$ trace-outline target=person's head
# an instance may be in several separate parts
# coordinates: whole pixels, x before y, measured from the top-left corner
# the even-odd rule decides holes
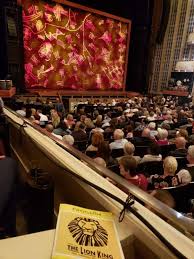
[[[155,130],[156,127],[156,123],[155,122],[151,122],[148,124],[148,128],[151,130]]]
[[[148,149],[150,154],[153,155],[159,155],[161,151],[160,150],[160,146],[156,143],[153,142],[149,147]]]
[[[132,177],[133,177],[137,175],[136,170],[137,166],[137,162],[135,158],[131,157],[123,157],[119,160],[120,174],[125,177],[131,176]]]
[[[64,135],[62,139],[65,143],[67,143],[72,146],[73,146],[74,142],[74,140],[73,136],[69,135]]]
[[[54,128],[53,129],[53,125],[51,124],[47,124],[46,127],[45,127],[48,132],[52,133]]]
[[[176,169],[177,171],[178,164],[176,158],[172,156],[169,156],[165,158],[163,162],[164,174],[165,175],[171,175],[171,176],[175,175]]]
[[[149,138],[150,136],[150,129],[148,128],[144,128],[142,132],[142,137],[145,137]]]
[[[106,163],[104,159],[100,157],[97,157],[93,159],[97,164],[102,166],[105,167],[106,167]]]
[[[190,145],[188,148],[187,155],[187,159],[189,163],[190,164],[194,164],[194,145]]]
[[[163,129],[159,128],[158,131],[158,135],[157,135],[160,140],[166,140],[168,136],[168,131],[165,129]]]
[[[114,132],[114,140],[118,140],[123,139],[124,135],[124,132],[120,129],[116,129]]]
[[[59,117],[57,110],[53,109],[51,109],[50,114],[51,114],[51,118],[54,119]]]
[[[102,121],[102,115],[98,115],[96,118],[96,121],[101,123]]]
[[[69,121],[73,121],[73,115],[72,114],[68,114],[67,117],[68,122]]]
[[[176,137],[175,142],[176,148],[179,149],[185,149],[186,143],[186,141],[184,137]]]
[[[127,142],[124,146],[124,154],[126,155],[133,156],[133,155],[135,151],[135,147],[131,142]]]
[[[151,116],[149,117],[153,117],[154,116],[154,112],[152,110],[149,115]]]
[[[189,136],[188,135],[188,131],[185,129],[179,129],[179,130],[176,135],[178,137],[184,137],[187,141]]]
[[[169,207],[171,208],[175,208],[175,201],[171,194],[166,190],[156,190],[152,191],[151,195],[165,204]]]
[[[36,109],[35,108],[31,108],[32,115],[33,117],[36,113]]]
[[[91,141],[93,146],[98,147],[100,146],[98,145],[102,145],[100,144],[104,141],[104,137],[102,133],[97,131],[93,133]]]

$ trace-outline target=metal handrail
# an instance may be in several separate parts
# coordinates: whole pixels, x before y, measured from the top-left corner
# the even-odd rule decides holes
[[[169,207],[141,189],[134,185],[128,182],[120,176],[115,174],[108,169],[101,166],[96,163],[92,159],[75,148],[65,143],[54,136],[50,133],[43,129],[39,126],[24,118],[6,106],[4,109],[6,116],[6,110],[10,112],[22,120],[24,124],[22,125],[28,125],[40,132],[42,134],[47,136],[52,139],[55,143],[80,160],[86,162],[89,167],[99,174],[107,177],[113,179],[117,183],[119,187],[123,187],[131,193],[135,198],[151,208],[157,213],[158,213],[169,221],[178,226],[183,233],[191,238],[194,237],[190,234],[194,234],[194,220],[191,219],[184,216],[180,213]]]

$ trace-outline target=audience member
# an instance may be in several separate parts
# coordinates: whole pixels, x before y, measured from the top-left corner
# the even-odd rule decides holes
[[[65,143],[67,143],[72,146],[73,146],[74,142],[74,140],[73,136],[69,135],[64,135],[62,139]]]
[[[142,174],[138,174],[136,171],[137,166],[137,162],[136,162],[135,158],[131,157],[124,157],[119,160],[120,172],[120,174],[129,182],[137,186],[146,192],[148,183],[146,177]]]
[[[75,142],[80,141],[87,141],[87,133],[85,131],[86,126],[82,123],[80,121],[76,123],[74,130],[71,135],[72,135],[75,141]]]
[[[113,149],[120,149],[124,148],[125,143],[129,142],[127,140],[123,138],[124,136],[124,132],[120,129],[116,129],[114,132],[113,137],[114,135],[114,142],[110,143],[110,147],[111,151]]]
[[[187,164],[186,168],[179,171],[177,175],[178,175],[181,180],[181,182],[185,184],[191,182],[189,181],[194,181],[194,145],[190,145],[192,146],[189,146],[187,153],[187,159],[189,163],[190,164]]]
[[[152,143],[148,148],[148,154],[145,154],[141,160],[140,163],[148,162],[157,161],[162,161],[162,155],[160,153],[160,148],[158,144],[156,143]]]
[[[165,158],[163,164],[164,170],[164,174],[162,175],[155,174],[150,176],[149,180],[152,189],[161,189],[169,187],[174,187],[180,185],[179,177],[174,173],[176,172],[178,165],[176,160],[177,159],[171,156],[169,156]]]
[[[176,137],[175,141],[176,149],[176,150],[172,151],[171,150],[169,154],[170,156],[179,157],[186,157],[187,153],[186,145],[186,141],[184,137]]]
[[[156,142],[160,145],[168,145],[169,143],[168,138],[167,140],[168,135],[168,131],[165,129],[158,128],[158,135],[157,136],[159,140]]]
[[[104,140],[104,138],[103,134],[99,132],[96,132],[92,134],[91,143],[92,144],[88,146],[86,150],[87,151],[98,151],[99,146],[101,145]]]
[[[57,138],[61,140],[62,140],[62,136],[60,135],[58,135],[53,132],[54,128],[52,124],[47,124],[45,128],[46,130],[47,131]]]

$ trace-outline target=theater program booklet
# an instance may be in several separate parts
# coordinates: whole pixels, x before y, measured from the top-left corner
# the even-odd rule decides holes
[[[114,221],[112,213],[92,210],[87,209],[75,206],[65,204],[61,204],[58,217],[53,250],[52,253],[52,259],[80,259],[84,258],[93,259],[124,259],[123,253],[118,235]]]

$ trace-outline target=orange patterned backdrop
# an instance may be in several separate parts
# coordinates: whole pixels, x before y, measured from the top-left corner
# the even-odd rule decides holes
[[[126,23],[94,13],[87,12],[83,10],[74,8],[67,6],[54,3],[52,4],[41,1],[26,0],[22,2],[23,8],[23,21],[24,43],[25,71],[25,80],[26,88],[62,89],[83,90],[122,90],[124,83],[125,67],[127,51],[127,41],[130,23]]]

